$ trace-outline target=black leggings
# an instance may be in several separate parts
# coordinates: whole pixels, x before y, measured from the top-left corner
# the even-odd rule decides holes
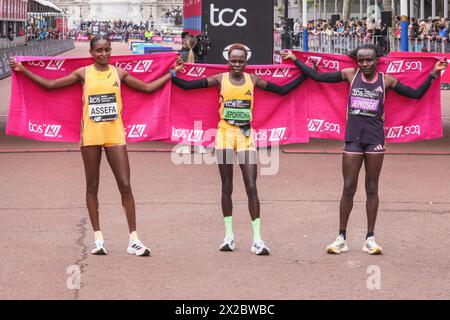
[[[344,181],[343,193],[340,202],[340,230],[345,230],[347,226],[349,217],[353,206],[353,199],[355,192],[356,194],[359,173],[363,162],[364,162],[366,175],[365,180],[365,187],[367,199],[366,201],[367,223],[368,232],[373,232],[375,227],[379,203],[378,188],[379,178],[383,163],[384,153],[368,154],[353,154],[343,153],[342,170]]]
[[[260,204],[258,196],[256,184],[257,174],[256,151],[242,151],[237,153],[239,165],[241,169],[248,198],[248,206],[251,219],[254,220],[260,217]],[[232,202],[233,180],[233,167],[234,151],[231,149],[225,149],[221,150],[219,148],[216,152],[217,160],[222,183],[222,194],[221,201],[223,217],[232,216],[233,205]]]
[[[124,209],[127,219],[130,233],[136,230],[135,204],[130,184],[130,168],[126,145],[119,145],[104,148],[108,162],[113,172],[121,195],[122,205]],[[86,202],[90,218],[94,231],[100,231],[98,195],[99,183],[99,172],[102,154],[102,146],[88,146],[81,147],[81,151],[85,170],[86,182]]]

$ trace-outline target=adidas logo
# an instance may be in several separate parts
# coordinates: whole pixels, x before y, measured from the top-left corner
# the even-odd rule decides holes
[[[244,94],[247,96],[252,96],[251,91],[249,90]]]
[[[117,81],[116,80],[112,86],[117,87],[119,87],[119,85]]]
[[[375,90],[375,91],[383,93],[383,88],[382,90],[381,86],[378,86]]]

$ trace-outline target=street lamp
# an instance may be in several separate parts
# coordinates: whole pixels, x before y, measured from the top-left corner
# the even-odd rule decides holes
[[[283,24],[282,43],[282,49],[290,49],[291,45],[291,36],[290,31],[288,24],[288,16],[289,2],[288,0],[284,0],[284,13]]]

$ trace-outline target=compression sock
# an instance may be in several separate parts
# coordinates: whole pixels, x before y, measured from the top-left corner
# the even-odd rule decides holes
[[[252,221],[253,231],[253,240],[254,242],[259,241],[261,240],[260,229],[260,227],[261,223],[260,218],[258,218]]]
[[[225,229],[226,233],[225,234],[226,237],[233,237],[232,222],[232,216],[226,216],[225,218],[224,216]]]

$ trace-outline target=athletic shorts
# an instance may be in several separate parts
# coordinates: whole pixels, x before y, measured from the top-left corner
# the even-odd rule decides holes
[[[345,142],[343,151],[346,153],[364,154],[367,153],[384,153],[385,151],[385,145],[381,144],[366,144],[355,142]]]
[[[256,149],[255,144],[253,138],[253,131],[250,136],[245,136],[243,132],[238,127],[226,126],[220,126],[217,131],[215,142],[215,149],[232,149],[236,151],[236,152],[253,150],[254,152]]]

